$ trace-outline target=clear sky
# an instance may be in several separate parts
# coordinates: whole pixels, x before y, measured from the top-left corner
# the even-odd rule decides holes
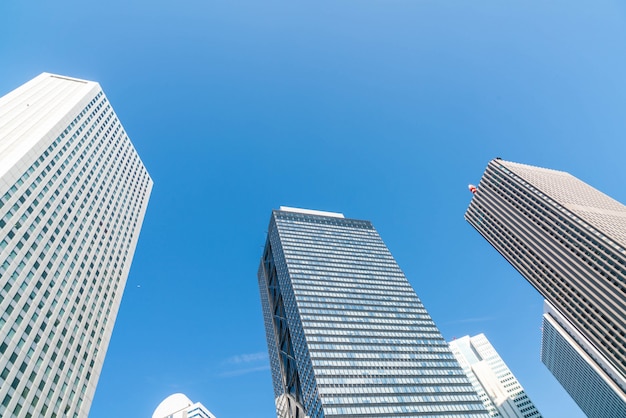
[[[568,171],[618,200],[626,203],[626,7],[621,1],[385,0],[295,0],[67,1],[2,1],[0,5],[0,94],[4,94],[44,71],[99,81],[156,183],[91,411],[91,418],[149,417],[162,399],[178,391],[208,407],[218,418],[275,417],[256,273],[271,210],[282,205],[341,212],[348,217],[371,220],[447,339],[484,332],[546,418],[578,418],[582,413],[540,361],[542,298],[462,217],[471,197],[466,184],[477,183],[488,161],[494,157]]]

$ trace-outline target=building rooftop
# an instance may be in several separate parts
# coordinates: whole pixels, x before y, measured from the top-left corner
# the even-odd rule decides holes
[[[539,194],[544,200],[553,202],[569,211],[588,224],[594,234],[597,230],[604,236],[609,237],[618,243],[622,252],[626,249],[626,206],[570,174],[566,172],[501,160],[494,160],[493,163],[499,164],[532,186],[533,191]]]
[[[100,90],[99,83],[61,76],[48,73],[43,73],[0,98],[0,177],[25,155],[32,150],[34,145],[45,136],[50,135],[54,137],[61,134],[66,127],[72,122],[68,115],[76,115],[76,109],[82,109],[87,103],[88,93],[94,89]]]
[[[307,209],[289,207],[285,206],[280,206],[280,211],[293,212],[314,215],[325,216],[339,218],[345,218],[345,216],[341,213],[323,211]]]

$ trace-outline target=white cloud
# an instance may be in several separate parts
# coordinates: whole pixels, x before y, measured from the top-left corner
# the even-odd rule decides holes
[[[253,353],[236,355],[227,359],[225,363],[234,364],[242,364],[261,361],[268,361],[268,356],[266,352],[256,352],[258,353]]]
[[[222,363],[224,369],[229,369],[219,373],[219,376],[224,377],[233,377],[261,371],[270,370],[268,354],[265,352],[258,352],[256,353],[249,353],[239,354],[225,359]]]
[[[269,364],[267,365],[261,366],[242,369],[238,369],[226,371],[221,373],[220,374],[221,377],[231,377],[243,375],[256,372],[261,371],[269,370]]]

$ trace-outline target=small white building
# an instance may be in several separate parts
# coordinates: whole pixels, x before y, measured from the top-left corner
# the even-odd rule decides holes
[[[181,393],[177,393],[171,395],[161,402],[154,412],[151,418],[217,418],[199,402],[194,403],[185,395]]]
[[[488,411],[491,417],[512,418],[541,418],[540,413],[526,394],[521,385],[484,335],[482,333],[473,337],[465,336],[449,343],[451,350],[465,372]]]

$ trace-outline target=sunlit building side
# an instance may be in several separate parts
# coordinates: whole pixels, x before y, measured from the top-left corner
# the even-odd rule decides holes
[[[135,250],[153,182],[98,83],[45,73],[0,98],[0,417],[87,417],[102,367]]]
[[[488,340],[483,333],[472,337],[466,336],[454,340],[449,343],[453,353],[459,362],[487,409],[491,418],[541,418],[541,415],[527,395],[519,382]]]
[[[542,360],[589,418],[626,417],[626,210],[624,205],[565,172],[494,159],[489,163],[465,215],[466,220],[528,280],[548,302],[544,323]],[[584,373],[595,374],[593,379],[578,376],[570,366],[581,361],[589,363]]]
[[[151,418],[216,418],[206,407],[199,402],[193,402],[185,395],[181,393],[177,393],[169,396],[158,405]]]
[[[344,218],[343,214],[282,207],[272,212],[267,239],[258,271],[258,275],[278,418],[362,417],[488,417],[484,407],[436,326],[377,232],[369,221]]]

